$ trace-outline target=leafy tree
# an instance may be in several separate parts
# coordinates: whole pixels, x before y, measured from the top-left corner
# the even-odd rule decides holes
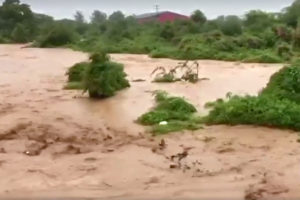
[[[19,5],[20,4],[20,0],[5,0],[3,4],[3,6],[12,5]]]
[[[104,23],[106,21],[107,17],[107,15],[105,13],[98,10],[95,10],[92,14],[91,19],[91,23],[95,25],[99,25]]]
[[[35,28],[34,21],[34,17],[33,13],[30,8],[29,5],[25,4],[20,4],[20,0],[6,0],[4,2],[0,8],[0,29],[2,33],[3,34],[8,37],[10,37],[12,32],[18,24],[22,24],[32,32]]]
[[[37,46],[42,47],[52,47],[61,46],[72,43],[74,40],[74,36],[73,32],[69,27],[62,24],[56,24],[53,26],[49,27],[49,29],[45,35],[42,35],[41,39],[38,41],[39,45]]]
[[[161,31],[160,36],[165,39],[170,41],[173,37],[174,39],[175,33],[175,32],[172,25],[170,23],[166,23],[162,28]]]
[[[268,13],[258,10],[253,10],[246,14],[244,24],[247,28],[254,32],[258,32],[269,27],[273,26],[276,21],[275,16],[272,14]]]
[[[74,14],[75,22],[78,23],[74,26],[77,28],[75,28],[78,33],[82,35],[83,34],[87,31],[88,28],[86,22],[85,24],[85,19],[83,13],[81,11],[77,11],[75,15]]]
[[[120,11],[116,11],[118,12],[115,12],[109,16],[109,19],[107,27],[106,36],[113,41],[115,41],[120,42],[126,34],[127,32],[127,25],[124,14]]]
[[[283,18],[282,20],[289,25],[295,27],[297,26],[297,23],[300,16],[300,0],[295,0],[293,4],[291,6],[284,9],[284,13],[282,17]]]
[[[200,24],[204,24],[207,20],[206,16],[204,15],[202,11],[198,10],[196,10],[196,12],[195,10],[191,16],[191,19],[195,22]]]
[[[293,41],[293,45],[294,49],[299,50],[300,50],[300,18],[298,21],[298,25],[295,31],[294,32]]]
[[[121,22],[125,20],[125,16],[124,15],[121,11],[117,11],[113,13],[109,16],[109,20],[112,22]]]
[[[77,23],[81,23],[81,24],[85,23],[85,19],[83,13],[80,11],[76,11],[76,12],[74,16],[75,20]]]
[[[226,35],[234,36],[235,35],[240,35],[242,32],[242,22],[240,18],[236,16],[232,15],[228,15],[230,16],[223,17],[219,17],[217,20],[217,21],[222,32]]]
[[[17,24],[17,25],[13,31],[11,37],[13,41],[19,43],[23,43],[28,42],[30,37],[29,38],[30,33],[28,29],[22,24]]]

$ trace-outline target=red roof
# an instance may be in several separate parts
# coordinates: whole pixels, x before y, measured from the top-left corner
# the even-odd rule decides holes
[[[187,16],[172,12],[168,11],[163,11],[165,12],[153,13],[149,13],[141,15],[140,15],[136,17],[140,23],[143,23],[152,21],[167,22],[171,22],[177,20],[186,20],[190,18]]]

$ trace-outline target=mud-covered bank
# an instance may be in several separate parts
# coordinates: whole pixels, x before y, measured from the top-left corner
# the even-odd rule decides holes
[[[45,197],[62,196],[85,197],[152,198],[235,199],[254,198],[258,199],[262,197],[284,199],[299,198],[300,176],[300,146],[297,142],[297,136],[294,132],[257,127],[245,126],[230,127],[224,126],[207,127],[194,133],[188,132],[153,138],[140,126],[133,122],[138,116],[148,110],[153,104],[152,90],[163,89],[174,95],[184,96],[197,106],[200,112],[204,113],[203,105],[207,102],[225,96],[228,91],[237,94],[256,94],[267,82],[270,76],[279,69],[281,65],[252,64],[212,61],[200,61],[200,77],[210,79],[196,84],[181,83],[167,84],[152,84],[150,74],[156,66],[173,67],[178,61],[166,59],[152,59],[142,55],[112,55],[113,59],[124,64],[130,80],[145,78],[146,82],[131,82],[132,87],[121,92],[117,96],[101,101],[90,100],[79,92],[61,90],[66,80],[64,75],[68,67],[77,62],[86,60],[88,55],[65,49],[37,49],[23,48],[19,45],[0,45],[0,52],[0,176],[0,196],[34,196]],[[164,139],[166,145],[160,140]]]

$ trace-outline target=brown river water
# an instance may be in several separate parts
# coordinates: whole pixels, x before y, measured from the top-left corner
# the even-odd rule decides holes
[[[123,63],[129,80],[145,79],[145,82],[131,82],[132,87],[119,93],[114,97],[104,100],[92,100],[78,91],[67,91],[62,89],[66,81],[65,73],[68,67],[87,58],[86,54],[65,49],[42,49],[24,48],[20,45],[0,45],[0,183],[0,198],[17,197],[71,197],[115,199],[217,199],[239,200],[248,199],[300,199],[300,145],[297,141],[297,132],[250,126],[210,126],[198,131],[177,133],[153,138],[146,128],[135,124],[134,120],[154,105],[152,90],[165,90],[174,95],[184,96],[198,107],[200,113],[207,113],[203,107],[206,102],[224,97],[228,91],[237,94],[257,94],[266,84],[270,76],[280,69],[283,65],[257,64],[246,64],[234,62],[207,61],[199,61],[201,78],[209,78],[196,84],[181,82],[170,84],[153,84],[150,74],[156,66],[173,67],[178,61],[167,59],[152,59],[144,55],[112,55],[113,60]]]

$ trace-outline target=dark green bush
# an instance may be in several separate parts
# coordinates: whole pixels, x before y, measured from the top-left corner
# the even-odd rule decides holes
[[[295,101],[296,103],[300,103],[300,65],[294,65],[296,66],[285,67],[271,77],[270,81],[265,89],[262,90],[261,95],[268,95],[273,96],[279,99],[288,99],[291,101]]]
[[[237,46],[235,44],[232,39],[228,38],[224,39],[226,38],[224,38],[220,40],[215,42],[214,44],[216,49],[220,51],[224,51],[231,52],[235,50],[236,50]]]
[[[286,60],[289,60],[292,56],[293,55],[291,46],[287,43],[281,43],[281,44],[277,46],[277,53],[278,55]]]
[[[247,97],[233,96],[229,95],[228,99],[224,100],[220,99],[215,102],[208,103],[207,107],[211,108],[210,114],[203,119],[208,124],[228,124],[232,125],[245,124],[258,125],[283,128],[287,128],[300,131],[300,66],[298,65],[289,67],[285,67],[271,77],[270,81],[265,89],[257,96],[245,96]]]
[[[61,46],[65,45],[70,44],[74,41],[74,35],[71,29],[68,27],[64,25],[59,25],[61,24],[53,26],[45,35],[44,35],[39,39],[38,44],[39,47],[52,47]]]
[[[66,74],[68,77],[68,82],[82,82],[84,77],[85,71],[87,68],[89,64],[90,63],[85,62],[81,62],[76,64],[70,68],[69,69]]]
[[[91,56],[91,60],[92,60],[87,69],[84,78],[84,91],[88,92],[90,97],[95,98],[103,98],[113,96],[118,91],[130,86],[123,68],[122,64],[111,62],[105,54],[95,54]]]
[[[229,16],[225,16],[227,17],[217,19],[219,24],[219,26],[222,32],[226,35],[233,36],[242,34],[242,23],[241,19],[238,16],[230,15]]]
[[[14,29],[11,35],[12,40],[17,43],[25,43],[29,41],[30,39],[30,33],[28,29],[23,25],[21,24],[17,24],[17,25]]]
[[[257,37],[248,35],[243,35],[239,37],[235,42],[241,47],[247,48],[250,49],[260,49],[264,47],[265,45],[264,41],[261,39]]]
[[[234,96],[225,101],[219,101],[211,105],[212,109],[209,114],[205,119],[206,124],[222,124],[237,125],[241,124],[250,125],[258,125],[274,127],[285,128],[289,128],[295,130],[300,130],[300,105],[291,101],[287,99],[278,99],[271,96],[261,96],[257,97],[249,96],[244,97]]]

